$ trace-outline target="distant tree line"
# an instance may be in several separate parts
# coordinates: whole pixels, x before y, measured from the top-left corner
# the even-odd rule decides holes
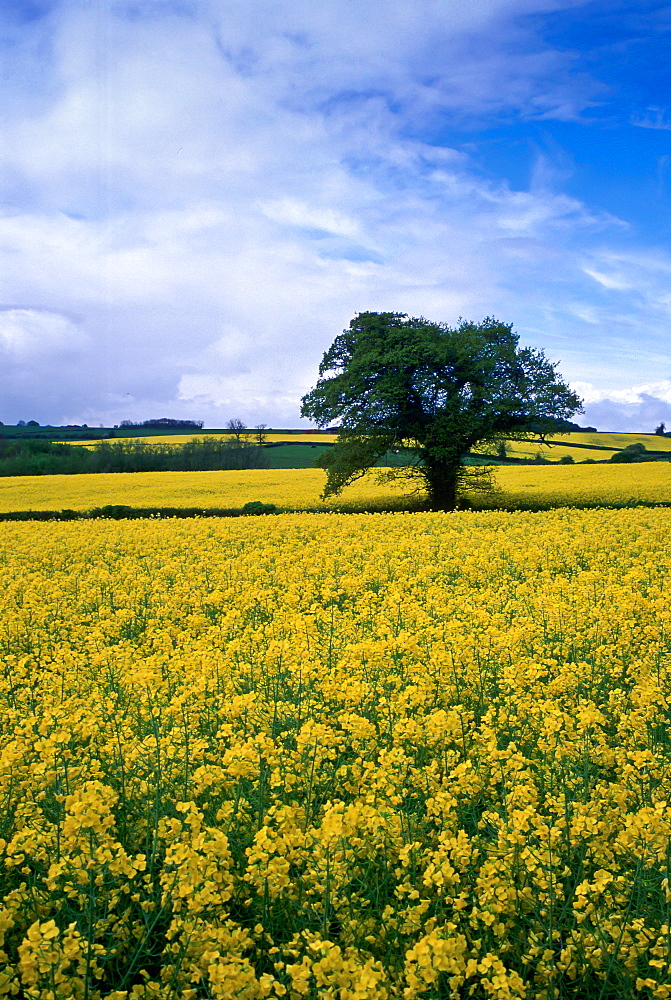
[[[106,472],[183,471],[234,470],[269,467],[269,458],[262,447],[225,438],[203,437],[175,445],[130,439],[99,442],[91,448],[39,440],[0,440],[0,476],[97,473]]]
[[[134,422],[130,420],[122,420],[119,427],[124,428],[134,427],[143,428],[161,428],[193,430],[203,429],[204,421],[197,421],[185,419],[166,418],[151,419],[139,422]]]

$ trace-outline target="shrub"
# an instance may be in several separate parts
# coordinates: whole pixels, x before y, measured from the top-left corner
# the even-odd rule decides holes
[[[256,515],[273,513],[277,511],[276,505],[271,503],[270,504],[259,501],[252,501],[245,504],[242,508],[243,513],[248,514]]]
[[[608,459],[609,462],[618,463],[626,463],[646,461],[646,448],[642,443],[636,442],[617,452]]]

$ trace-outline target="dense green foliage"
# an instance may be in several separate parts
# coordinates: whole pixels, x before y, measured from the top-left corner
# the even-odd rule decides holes
[[[129,420],[123,420],[120,426],[124,428],[158,428],[162,430],[170,430],[195,431],[202,430],[204,422],[202,420],[198,421],[187,419],[159,418],[136,422]]]
[[[269,463],[264,449],[226,439],[203,437],[175,445],[130,439],[111,442],[103,441],[90,448],[37,440],[16,441],[0,440],[0,476],[118,472],[235,470],[268,467]]]
[[[248,502],[242,507],[242,513],[246,515],[256,515],[276,513],[278,509],[276,505],[272,503],[266,503],[257,500]]]
[[[0,476],[32,475],[58,473],[76,473],[85,471],[89,452],[84,448],[38,439],[2,439],[0,443]]]
[[[613,454],[607,461],[617,463],[628,463],[645,461],[650,459],[646,448],[642,443],[636,442]]]
[[[340,420],[340,437],[334,448],[318,460],[328,473],[324,496],[336,494],[379,462],[380,456],[396,448],[415,448],[418,459],[410,471],[427,491],[435,509],[454,509],[460,480],[464,475],[462,457],[477,445],[513,438],[548,435],[556,432],[558,421],[564,421],[581,409],[581,400],[562,382],[542,351],[519,347],[511,326],[488,317],[479,324],[462,321],[456,329],[397,313],[359,313],[334,342],[321,361],[317,386],[304,397],[301,413],[322,428]]]

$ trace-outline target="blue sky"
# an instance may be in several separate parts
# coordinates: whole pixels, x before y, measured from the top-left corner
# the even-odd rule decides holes
[[[671,428],[671,149],[670,8],[664,2],[592,0],[289,0],[0,0],[0,51],[4,93],[0,117],[0,420],[103,424],[179,415],[221,427],[231,417],[278,426],[300,426],[300,397],[314,385],[321,354],[358,311],[390,309],[449,323],[491,315],[513,323],[522,343],[542,348],[586,401],[581,422],[606,430],[650,431],[662,420]]]

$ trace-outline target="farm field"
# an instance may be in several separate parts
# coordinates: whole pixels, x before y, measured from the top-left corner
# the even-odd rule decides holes
[[[0,705],[0,995],[83,1000],[252,1000],[285,996],[289,1000],[504,1000],[671,998],[671,749],[669,695],[671,680],[671,508],[342,515],[301,513],[265,518],[0,524]],[[626,473],[643,479],[661,466],[595,467],[619,475],[620,498],[627,496]],[[570,467],[501,470],[524,475],[593,472]]]
[[[634,443],[641,443],[649,451],[664,451],[671,452],[671,438],[658,435],[654,435],[594,432],[581,432],[565,433],[561,432],[555,439],[550,438],[548,446],[533,442],[507,442],[506,446],[507,454],[514,458],[532,458],[539,454],[551,461],[557,461],[563,457],[570,456],[577,462],[583,462],[587,458],[602,462],[608,459],[613,452],[621,450]]]
[[[506,457],[514,459],[536,459],[541,458],[549,462],[556,462],[563,458],[569,456],[576,462],[583,462],[587,459],[599,462],[607,460],[612,452],[582,447],[578,447],[561,443],[555,443],[550,446],[544,445],[537,442],[505,442]],[[489,453],[493,453],[494,449],[489,448]]]
[[[186,443],[195,439],[210,437],[218,439],[231,439],[231,432],[210,432],[203,430],[197,433],[187,434],[156,435],[140,436],[129,438],[122,437],[110,439],[86,440],[69,441],[64,443],[86,447],[92,447],[103,442],[110,443],[117,441],[137,441],[152,444],[164,444],[177,445]],[[312,443],[317,444],[334,443],[337,439],[337,435],[318,432],[313,433],[303,432],[292,434],[268,432],[265,436],[265,442],[270,443]],[[256,443],[256,437],[252,431],[242,435],[245,440],[252,444]]]
[[[573,432],[565,434],[557,434],[557,438],[571,443],[604,447],[609,447],[620,451],[633,443],[640,442],[649,450],[664,450],[671,451],[671,437],[651,434],[620,433],[612,432]]]
[[[241,507],[248,502],[258,500],[284,507],[326,508],[318,498],[325,479],[323,471],[316,469],[285,469],[194,472],[108,473],[63,476],[11,477],[0,479],[0,510],[57,509],[64,507],[81,510],[108,504],[123,504],[133,506],[160,506],[218,508]],[[340,504],[346,509],[350,504],[404,502],[404,490],[399,487],[394,490],[379,488],[372,477],[367,482],[354,485]]]
[[[532,457],[539,451],[554,461],[566,454],[571,454],[577,461],[589,457],[604,459],[608,457],[601,449],[620,450],[633,443],[640,442],[650,451],[671,451],[671,437],[649,434],[597,432],[560,432],[547,446],[534,442],[507,442],[509,454]],[[306,443],[323,444],[334,443],[337,439],[337,434],[303,432],[291,434],[270,432],[264,436],[267,443]],[[220,433],[203,431],[193,434],[152,435],[111,440],[134,440],[152,444],[183,444],[191,440],[204,437],[230,438],[230,432]],[[105,439],[95,440],[74,440],[66,443],[87,447],[93,447]],[[254,433],[245,434],[247,440],[254,443]]]
[[[374,473],[345,490],[340,498],[323,503],[319,498],[325,479],[323,471],[316,469],[284,469],[199,472],[109,473],[74,475],[53,475],[0,478],[0,512],[31,510],[85,510],[110,504],[144,507],[158,506],[218,508],[238,507],[255,500],[291,509],[350,509],[364,506],[404,508],[418,499],[407,496],[408,484],[378,485]],[[495,480],[500,492],[489,500],[490,504],[511,509],[560,506],[620,506],[671,502],[671,465],[663,462],[626,465],[538,466],[503,466],[496,469]]]
[[[506,458],[514,460],[543,459],[551,463],[569,458],[576,463],[583,463],[587,460],[602,463],[607,461],[617,451],[633,443],[640,443],[650,452],[668,452],[671,458],[671,438],[655,435],[578,432],[558,435],[547,444],[536,441],[509,441],[505,443]],[[276,446],[266,450],[265,455],[271,469],[314,468],[317,457],[338,439],[336,434],[304,433],[272,433],[267,435],[266,442]],[[131,440],[149,444],[178,446],[199,438],[203,434],[151,436],[117,440]],[[104,442],[98,441],[79,441],[71,443],[90,449]],[[489,454],[497,450],[492,444],[482,446],[482,453]],[[206,436],[226,440],[231,435],[220,433]],[[116,441],[106,441],[114,446]],[[253,443],[252,436],[247,439]]]

